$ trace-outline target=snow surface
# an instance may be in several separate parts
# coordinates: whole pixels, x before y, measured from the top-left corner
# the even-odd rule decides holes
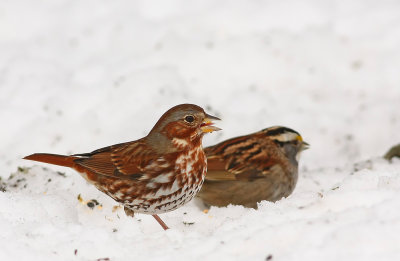
[[[0,260],[95,260],[101,258],[119,260],[400,260],[400,159],[389,163],[380,158],[391,146],[400,142],[400,1],[346,1],[288,0],[278,1],[234,0],[204,1],[2,0],[0,4],[0,111],[1,127],[0,176],[7,185],[5,193],[0,192]],[[146,135],[159,117],[170,107],[183,102],[197,103],[224,120],[217,125],[224,130],[206,136],[203,144],[209,145],[227,138],[256,131],[272,125],[284,125],[299,131],[312,148],[302,155],[299,182],[292,196],[275,203],[261,202],[258,210],[233,206],[212,209],[206,214],[193,202],[177,210],[160,216],[172,228],[164,232],[151,216],[127,217],[115,202],[89,185],[72,170],[20,160],[23,156],[36,152],[68,153],[87,152],[103,146],[136,139]],[[92,209],[77,200],[79,193],[85,201],[95,199],[103,206]]]

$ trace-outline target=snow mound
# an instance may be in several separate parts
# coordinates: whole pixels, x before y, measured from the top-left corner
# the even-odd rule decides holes
[[[286,260],[326,259],[330,260],[383,258],[387,260],[394,260],[399,257],[398,244],[400,225],[400,160],[395,159],[392,164],[382,159],[374,159],[342,170],[328,169],[306,172],[301,175],[298,187],[292,195],[275,203],[262,201],[257,210],[236,206],[221,208],[212,207],[207,214],[193,202],[173,212],[161,215],[171,229],[164,232],[151,216],[137,214],[134,218],[128,217],[117,203],[96,189],[77,174],[68,174],[37,166],[30,168],[21,168],[2,184],[4,192],[0,194],[2,210],[0,214],[1,248],[0,256],[2,260],[43,260],[93,260],[107,257],[111,260],[148,259],[184,260],[189,258],[202,259],[264,259],[269,257]],[[83,201],[78,200],[79,194]]]

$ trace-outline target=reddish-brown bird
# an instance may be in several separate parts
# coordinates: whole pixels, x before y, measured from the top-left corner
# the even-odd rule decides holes
[[[180,104],[167,111],[159,120],[147,136],[138,140],[114,145],[96,150],[92,152],[68,156],[42,153],[33,154],[24,158],[30,160],[48,163],[72,168],[79,172],[86,180],[124,206],[125,211],[129,216],[135,212],[140,213],[151,214],[164,229],[169,229],[157,214],[168,212],[174,210],[190,201],[200,189],[203,183],[207,168],[207,160],[201,144],[203,135],[209,132],[221,130],[213,125],[212,120],[219,120],[218,118],[207,114],[201,107],[191,104]]]
[[[304,142],[299,133],[286,127],[276,126],[251,134],[230,139],[213,146],[204,148],[208,159],[208,171],[205,181],[201,190],[197,195],[207,206],[226,206],[230,204],[237,205],[242,205],[246,207],[257,208],[257,203],[263,200],[276,201],[291,194],[294,189],[297,182],[298,174],[298,159],[301,151],[308,148],[308,144]]]

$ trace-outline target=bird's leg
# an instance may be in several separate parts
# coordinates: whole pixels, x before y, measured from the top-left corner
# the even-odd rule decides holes
[[[152,215],[162,227],[164,230],[170,229],[169,228],[161,219],[157,214],[153,214],[155,215]]]
[[[154,214],[155,215],[152,215],[156,220],[162,227],[165,230],[169,229],[169,228],[161,219],[158,215]],[[124,206],[124,210],[127,216],[129,216],[134,217],[134,211]]]

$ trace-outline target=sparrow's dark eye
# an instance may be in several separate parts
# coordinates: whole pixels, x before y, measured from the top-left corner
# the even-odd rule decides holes
[[[190,115],[186,115],[188,116],[185,116],[184,120],[189,123],[195,122],[193,121],[195,120],[194,116]]]

